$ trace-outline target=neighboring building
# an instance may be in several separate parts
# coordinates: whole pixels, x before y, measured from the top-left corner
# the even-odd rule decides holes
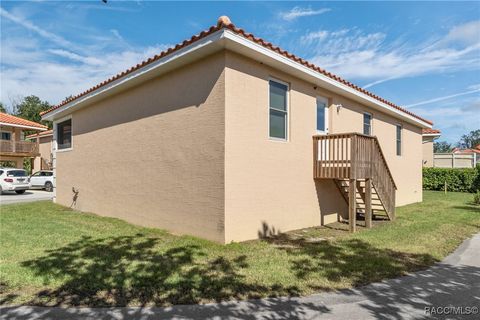
[[[55,202],[82,210],[123,219],[136,224],[199,236],[223,243],[253,239],[266,234],[326,224],[341,219],[348,219],[353,231],[357,212],[371,217],[372,210],[383,210],[393,219],[395,206],[422,201],[422,129],[431,128],[432,123],[236,27],[225,17],[220,17],[218,25],[44,112],[43,119],[54,121],[53,164],[56,179]]]
[[[39,156],[35,158],[33,163],[32,172],[35,172],[41,170],[52,170],[52,150],[53,130],[48,130],[43,132],[38,133],[27,136],[27,139],[38,144],[39,146]]]
[[[424,167],[433,167],[434,165],[434,140],[438,139],[441,135],[441,134],[440,130],[427,128],[422,130],[422,146],[423,162],[422,162]]]
[[[23,168],[24,160],[25,158],[32,159],[39,155],[39,148],[38,144],[30,141],[25,141],[25,132],[38,131],[47,131],[47,127],[38,123],[30,121],[4,113],[0,113],[0,130],[1,134],[0,147],[0,161],[5,162],[9,162],[17,168]]]

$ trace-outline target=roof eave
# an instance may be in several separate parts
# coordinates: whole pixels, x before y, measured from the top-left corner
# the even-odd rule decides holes
[[[139,69],[124,77],[118,79],[62,106],[47,113],[42,116],[43,120],[55,120],[65,116],[75,110],[111,95],[121,90],[128,88],[173,69],[183,63],[187,63],[207,54],[212,53],[223,48],[235,51],[300,78],[331,91],[342,95],[407,122],[423,128],[432,128],[431,124],[380,101],[349,86],[345,85],[287,57],[247,39],[228,29],[223,28],[177,51]]]
[[[31,126],[15,124],[3,122],[0,122],[0,126],[4,126],[15,127],[25,129],[40,131],[45,131],[49,129],[47,128],[43,128]]]

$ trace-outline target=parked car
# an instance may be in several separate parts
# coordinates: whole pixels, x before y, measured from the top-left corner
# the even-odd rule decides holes
[[[18,194],[22,194],[31,187],[30,186],[28,175],[26,171],[22,169],[10,168],[0,168],[0,195],[4,191],[14,191]]]
[[[37,188],[44,189],[49,192],[53,191],[54,184],[53,175],[53,171],[46,170],[42,170],[37,172],[30,176],[30,182],[31,188]]]

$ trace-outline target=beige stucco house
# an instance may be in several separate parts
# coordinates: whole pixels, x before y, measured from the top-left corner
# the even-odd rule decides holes
[[[28,159],[33,162],[33,159],[39,155],[39,147],[37,143],[25,140],[25,132],[35,131],[40,132],[48,130],[48,128],[44,125],[21,118],[8,114],[0,112],[0,132],[1,136],[0,141],[0,161],[16,168],[23,168],[25,159]]]
[[[41,132],[27,136],[28,140],[38,144],[38,148],[39,156],[35,157],[33,162],[32,173],[40,170],[52,170],[52,150],[53,134],[53,130],[46,130],[48,131]]]
[[[225,17],[221,17],[217,25],[62,103],[43,114],[43,119],[54,121],[53,144],[53,165],[56,176],[55,202],[82,210],[123,219],[136,224],[167,229],[175,233],[194,235],[223,243],[253,239],[265,234],[321,225],[339,220],[347,220],[354,231],[357,217],[364,215],[368,226],[373,212],[394,218],[395,206],[422,201],[422,129],[431,128],[432,123],[236,27]],[[71,188],[77,191],[76,202]]]
[[[434,140],[438,139],[441,135],[441,134],[440,130],[428,128],[422,130],[422,146],[423,162],[422,162],[424,167],[433,167],[434,165]]]

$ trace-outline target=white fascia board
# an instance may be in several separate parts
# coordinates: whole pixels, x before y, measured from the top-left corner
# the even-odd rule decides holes
[[[183,48],[141,68],[127,75],[105,85],[69,103],[42,116],[42,119],[52,121],[68,114],[84,106],[88,105],[113,93],[133,86],[170,70],[169,67],[173,67],[174,62],[181,60],[185,63],[192,61],[199,56],[210,54],[223,47],[219,40],[223,39],[224,30],[219,30],[194,43]],[[216,43],[218,46],[211,46]]]
[[[438,137],[442,135],[438,133],[439,134],[422,134],[422,136],[427,137]]]
[[[30,126],[15,124],[0,122],[0,126],[4,126],[15,127],[34,130],[41,131],[45,131],[49,129],[47,128],[42,128]]]
[[[278,62],[285,67],[280,70],[291,74],[293,70],[299,71],[294,75],[301,74],[306,75],[311,79],[317,80],[319,86],[352,98],[374,108],[388,113],[423,128],[432,128],[432,125],[397,109],[357,90],[324,75],[301,64],[283,55],[273,51],[247,39],[227,29],[224,38],[231,41],[235,44],[239,44],[251,50],[257,54],[259,59],[263,62],[265,57],[271,60]],[[237,51],[234,44],[230,48],[227,42],[227,48]],[[269,61],[264,62],[268,64]]]

